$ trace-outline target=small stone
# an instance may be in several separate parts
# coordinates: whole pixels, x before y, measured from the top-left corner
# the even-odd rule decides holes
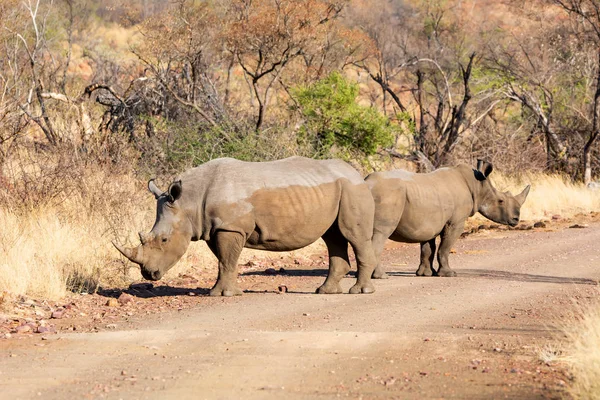
[[[64,309],[60,308],[58,308],[58,309],[52,312],[51,317],[53,319],[60,319],[64,317],[65,311]]]
[[[494,352],[500,352],[503,350],[500,348],[494,348]]]
[[[114,324],[107,324],[106,327],[108,329],[116,329],[117,327],[117,325],[113,323]]]
[[[574,229],[581,229],[586,228],[589,226],[585,224],[575,224],[570,226],[569,227],[569,228]]]
[[[546,223],[542,221],[539,221],[533,224],[534,228],[544,228],[546,227]]]
[[[302,314],[304,315],[302,316],[310,316],[310,314],[306,312]]]
[[[428,376],[429,373],[424,371],[420,371],[419,374],[422,376]]]
[[[554,220],[560,220],[562,218],[561,215],[555,214],[556,215],[552,215],[551,219]]]
[[[39,326],[37,329],[37,333],[41,333],[39,334],[46,333],[51,333],[55,330],[51,327],[47,326]]]
[[[122,370],[121,373],[122,376],[126,376],[127,374],[128,373],[124,370]]]
[[[288,291],[288,290],[287,286],[283,285],[279,285],[278,288],[279,293],[287,293]]]
[[[430,338],[424,338],[423,341],[428,342],[430,341]]]
[[[111,307],[117,307],[119,306],[119,302],[118,300],[114,298],[110,298],[106,303],[106,306]]]
[[[131,295],[127,293],[121,293],[117,300],[121,305],[124,305],[129,303],[133,301],[134,299],[135,298]]]
[[[6,333],[2,336],[6,339],[10,339],[12,337],[11,333]]]
[[[16,333],[22,334],[24,333],[28,333],[32,331],[32,329],[30,325],[20,325],[15,328]]]
[[[192,292],[188,292],[187,295],[190,296],[196,296],[196,293]]]
[[[280,267],[278,272],[280,273],[278,274],[285,274],[288,272],[282,267]]]
[[[266,275],[276,275],[277,273],[277,271],[273,268],[269,268],[264,271]]]

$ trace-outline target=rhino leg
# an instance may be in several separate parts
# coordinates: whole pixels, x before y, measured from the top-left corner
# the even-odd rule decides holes
[[[209,246],[219,261],[219,269],[217,281],[210,291],[210,296],[226,296],[228,297],[243,294],[237,285],[237,278],[238,274],[237,267],[239,257],[244,246],[244,237],[240,233],[234,232],[219,231],[209,243]]]
[[[375,232],[373,236],[372,243],[375,256],[377,263],[376,267],[373,272],[372,277],[374,279],[388,279],[389,277],[384,270],[381,264],[380,258],[383,251],[384,245],[387,237],[379,232]]]
[[[421,242],[420,264],[416,273],[417,276],[434,276],[435,272],[433,265],[435,257],[436,245],[435,238],[434,238],[426,242]]]
[[[464,230],[464,219],[460,222],[455,224],[450,222],[443,230],[441,234],[441,241],[437,256],[438,260],[439,268],[437,272],[437,276],[448,277],[452,277],[456,276],[456,272],[450,268],[448,260],[451,249],[454,244],[458,239]]]
[[[323,235],[323,239],[327,246],[329,257],[329,270],[328,275],[323,285],[318,288],[316,293],[321,294],[338,294],[343,292],[340,284],[341,279],[351,270],[348,255],[348,242],[339,231],[336,225]]]
[[[358,268],[357,281],[354,286],[350,287],[349,294],[372,293],[376,290],[375,289],[371,281],[371,277],[374,270],[375,262],[374,252],[373,252],[371,240],[370,239],[361,243],[351,243],[356,256]]]
[[[373,225],[375,207],[372,195],[370,191],[366,185],[354,185],[349,183],[344,185],[340,202],[340,207],[338,217],[338,226],[341,233],[348,241],[352,245],[357,261],[357,281],[350,289],[350,294],[367,293],[373,293],[375,289],[371,281],[371,277],[376,266],[376,260],[372,245]]]

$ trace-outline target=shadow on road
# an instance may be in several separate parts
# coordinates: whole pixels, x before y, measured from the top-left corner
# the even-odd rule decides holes
[[[290,276],[321,276],[326,277],[328,273],[328,269],[289,269],[279,270],[271,269],[274,271],[270,273],[265,270],[261,270],[251,271],[240,273],[240,276],[273,276],[277,275]],[[351,274],[355,273],[352,270],[350,273]]]
[[[118,289],[99,289],[96,294],[106,297],[118,298],[123,293],[125,293],[140,298],[146,298],[170,296],[188,296],[192,293],[197,296],[209,295],[209,288],[187,288],[166,286],[164,285],[155,287],[151,284],[135,284],[124,290]]]
[[[562,277],[539,275],[520,273],[511,272],[499,270],[475,269],[457,269],[456,272],[459,277],[467,277],[493,279],[522,282],[541,282],[546,283],[569,284],[592,285],[598,285],[598,281],[593,279],[568,277]]]

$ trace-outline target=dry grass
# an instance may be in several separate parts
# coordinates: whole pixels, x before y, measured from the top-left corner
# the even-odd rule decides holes
[[[120,256],[110,243],[113,239],[128,245],[138,245],[137,231],[149,231],[154,221],[155,201],[145,188],[145,182],[125,174],[114,175],[97,167],[91,169],[88,165],[77,179],[61,178],[69,182],[58,195],[52,191],[53,201],[45,202],[29,199],[31,204],[27,207],[16,208],[3,202],[0,209],[0,291],[50,298],[59,298],[69,290],[92,291],[100,285],[104,287],[119,287],[141,278],[138,267]],[[522,189],[526,182],[532,182],[532,189],[523,211],[523,219],[544,218],[557,212],[565,217],[581,212],[600,209],[600,193],[591,191],[580,185],[574,185],[557,176],[530,174],[513,180],[495,173],[495,184],[499,188],[516,192]],[[197,274],[216,279],[216,260],[204,242],[192,243],[184,258],[166,275],[165,280],[192,269]],[[244,250],[240,263],[257,258],[264,260],[279,259],[280,253]],[[320,241],[312,246],[292,254],[296,257],[304,257],[325,249],[324,244]]]
[[[562,359],[568,363],[573,379],[569,389],[569,394],[576,399],[585,399],[596,400],[600,399],[600,304],[596,303],[581,310],[576,317],[571,319],[568,324],[563,329],[567,338]]]

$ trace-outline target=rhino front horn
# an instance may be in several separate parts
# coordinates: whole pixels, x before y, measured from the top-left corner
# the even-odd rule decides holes
[[[142,249],[138,247],[139,248],[126,248],[119,245],[113,241],[112,243],[115,248],[122,254],[131,261],[137,264],[141,265],[142,263],[141,257]]]

